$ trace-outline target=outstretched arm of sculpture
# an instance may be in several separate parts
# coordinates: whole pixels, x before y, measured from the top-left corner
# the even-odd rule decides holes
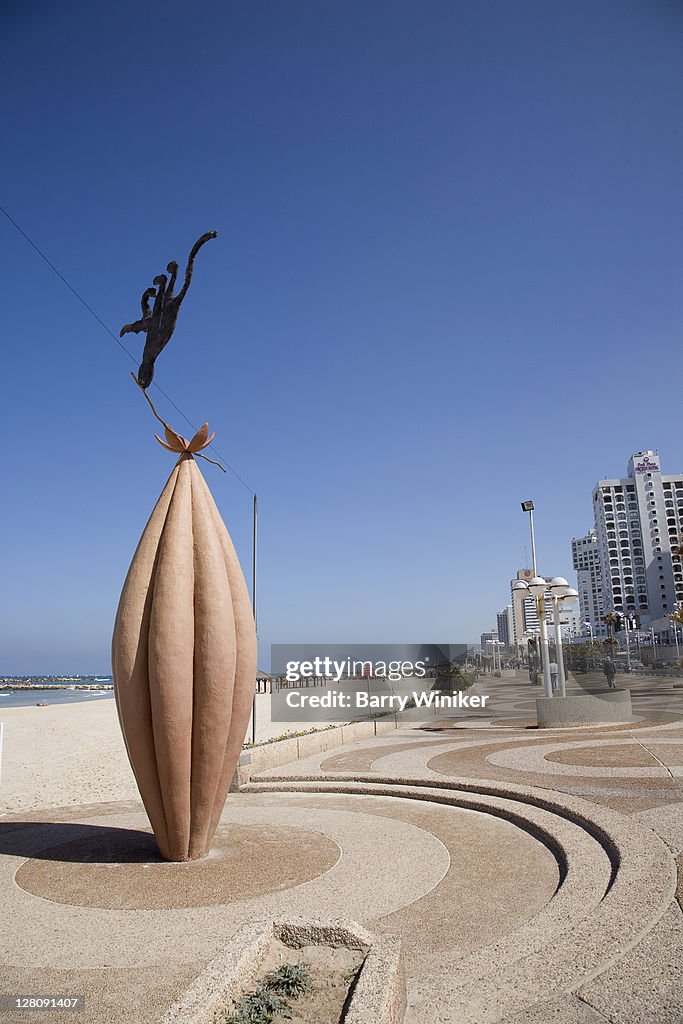
[[[177,262],[173,261],[167,265],[166,271],[171,275],[166,290],[167,299],[172,298],[178,271],[178,266]]]
[[[143,317],[143,319],[147,319],[153,314],[150,305],[150,299],[156,297],[156,288],[150,286],[143,294],[141,300],[141,306]]]
[[[123,326],[120,331],[120,337],[127,333],[139,333],[143,331],[147,331],[149,326],[149,321],[152,315],[152,312],[149,301],[152,297],[156,296],[156,288],[149,288],[142,294],[141,301],[142,318],[135,322]]]
[[[189,255],[186,269],[184,285],[175,300],[179,306],[188,290],[192,277],[195,258],[201,247],[208,241],[217,237],[217,233],[215,230],[206,233],[201,236],[194,245]]]
[[[154,323],[154,329],[159,327],[162,314],[166,300],[167,277],[164,273],[155,277],[153,280],[154,285],[156,285],[156,298],[154,304],[152,315]]]

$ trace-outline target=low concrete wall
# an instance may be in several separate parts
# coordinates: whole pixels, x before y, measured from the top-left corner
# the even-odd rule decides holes
[[[231,784],[230,791],[235,793],[242,786],[247,784],[253,776],[269,769],[336,748],[344,744],[380,735],[400,727],[401,723],[399,715],[391,715],[379,719],[342,725],[336,727],[251,747],[242,752],[237,770]]]
[[[214,958],[163,1017],[161,1024],[215,1024],[219,1015],[229,1002],[234,1002],[253,985],[272,938],[276,938],[295,949],[307,945],[319,945],[368,950],[343,1017],[345,1024],[399,1024],[403,1021],[406,1003],[405,972],[399,939],[374,935],[354,922],[299,921],[257,922],[244,926],[218,956]]]
[[[407,998],[405,971],[400,942],[399,938],[383,937],[371,945],[358,978],[349,1004],[343,1017],[343,1024],[403,1024]]]
[[[536,698],[537,720],[540,728],[556,727],[564,727],[575,724],[612,723],[633,721],[630,690],[607,690],[604,694],[585,694],[576,696],[543,698]]]
[[[370,733],[366,727],[375,723],[359,722],[341,726],[341,734],[342,744],[354,742],[376,734],[374,728]],[[337,730],[331,730],[330,735],[334,734],[336,738]],[[393,729],[393,721],[391,726]]]
[[[399,723],[397,721],[396,716],[387,716],[386,718],[378,719],[374,722],[375,728],[375,735],[380,735],[384,733],[389,732],[399,727]]]
[[[300,758],[299,749],[299,736],[250,748],[246,753],[253,772],[260,772]]]

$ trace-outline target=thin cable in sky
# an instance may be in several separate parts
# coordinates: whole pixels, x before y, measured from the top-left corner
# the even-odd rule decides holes
[[[24,230],[13,218],[4,207],[0,205],[0,210],[10,222],[41,258],[59,278],[75,297],[95,319],[106,332],[127,355],[136,367],[138,362],[135,357],[100,317],[88,303],[77,291]],[[161,387],[154,381],[153,385],[195,432],[198,428]],[[250,494],[256,494],[253,490],[227,461],[213,444],[210,447],[238,481],[245,487]]]

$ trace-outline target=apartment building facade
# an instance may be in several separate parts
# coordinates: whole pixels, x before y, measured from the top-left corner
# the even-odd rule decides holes
[[[659,453],[653,449],[633,453],[629,460],[626,478],[600,479],[593,490],[593,508],[601,574],[602,614],[611,611],[637,614],[642,623],[666,617],[683,599],[683,566],[676,550],[683,539],[683,473],[668,475],[662,474]]]
[[[591,528],[584,537],[572,538],[572,559],[577,578],[577,589],[579,593],[579,612],[580,616],[579,631],[588,633],[595,638],[606,636],[607,630],[604,621],[605,612],[602,589],[602,570],[600,554],[601,550],[596,529]]]

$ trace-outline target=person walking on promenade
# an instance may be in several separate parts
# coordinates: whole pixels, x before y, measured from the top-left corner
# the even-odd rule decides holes
[[[603,669],[609,688],[612,689],[616,688],[615,680],[616,670],[614,663],[611,658],[607,657],[603,662]]]
[[[553,694],[557,691],[558,683],[558,679],[559,669],[558,664],[554,661],[552,661],[549,666],[552,690]]]

